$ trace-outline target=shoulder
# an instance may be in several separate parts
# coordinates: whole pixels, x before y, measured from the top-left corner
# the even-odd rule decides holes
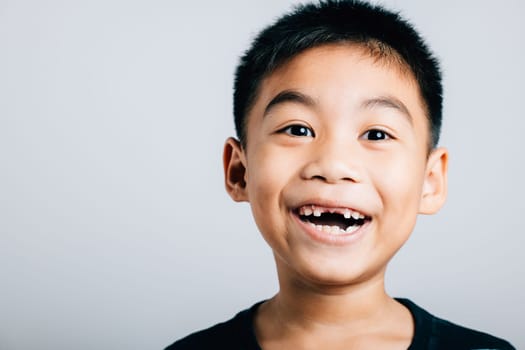
[[[210,349],[258,349],[252,325],[253,314],[260,303],[258,303],[250,308],[242,311],[229,320],[191,334],[177,341],[166,348],[165,350]]]
[[[486,333],[464,327],[439,318],[435,318],[433,324],[433,337],[438,340],[438,342],[443,349],[487,349],[510,350],[514,350],[514,348],[509,342]]]
[[[480,349],[505,350],[516,350],[509,342],[486,333],[465,327],[434,316],[411,301],[406,299],[396,299],[408,308],[412,314],[415,322],[415,333],[411,349],[454,350]]]

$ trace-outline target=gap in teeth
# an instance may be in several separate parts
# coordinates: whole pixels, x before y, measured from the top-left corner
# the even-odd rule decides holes
[[[304,206],[299,209],[299,214],[303,216],[309,216],[313,214],[314,217],[320,217],[324,212],[335,213],[337,212],[344,216],[345,219],[349,219],[352,218],[356,220],[361,219],[365,219],[364,215],[356,211],[353,211],[347,208],[342,211],[337,209],[332,208],[326,209],[322,209],[313,205]]]

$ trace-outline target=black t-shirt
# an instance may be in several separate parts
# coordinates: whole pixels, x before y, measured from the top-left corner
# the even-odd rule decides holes
[[[516,350],[509,342],[484,333],[466,328],[438,318],[432,315],[408,299],[396,299],[411,311],[415,325],[415,333],[408,350],[470,350],[474,349],[509,350]],[[210,349],[261,350],[256,338],[253,326],[253,317],[261,301],[250,308],[240,312],[232,319],[209,328],[189,335],[169,346],[164,350],[183,350],[194,349],[205,350]]]

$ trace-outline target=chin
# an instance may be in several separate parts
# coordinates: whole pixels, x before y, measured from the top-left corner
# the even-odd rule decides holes
[[[311,259],[305,258],[304,263],[292,269],[296,272],[292,274],[299,280],[297,282],[320,288],[348,287],[354,285],[365,283],[372,280],[383,279],[384,268],[366,268],[351,261],[341,265],[341,261],[337,259],[321,261],[318,259]],[[279,271],[289,273],[290,266],[288,263],[288,271]]]

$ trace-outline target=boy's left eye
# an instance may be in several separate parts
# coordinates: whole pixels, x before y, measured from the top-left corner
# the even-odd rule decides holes
[[[363,136],[366,140],[373,141],[377,141],[390,139],[391,137],[389,134],[382,130],[378,129],[374,129],[367,131]]]

